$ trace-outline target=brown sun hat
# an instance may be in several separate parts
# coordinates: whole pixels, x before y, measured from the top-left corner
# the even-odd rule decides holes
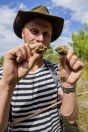
[[[48,10],[45,6],[38,6],[32,9],[33,10],[27,11],[19,10],[13,24],[13,28],[16,35],[20,38],[22,38],[21,34],[22,32],[22,30],[25,24],[31,20],[35,18],[41,18],[47,20],[51,23],[53,28],[53,32],[51,40],[51,42],[57,39],[60,35],[62,31],[64,23],[64,19],[63,18],[51,15],[50,14]]]

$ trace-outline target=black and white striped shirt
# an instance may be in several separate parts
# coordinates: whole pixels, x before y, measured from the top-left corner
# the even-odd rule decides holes
[[[10,113],[12,113],[12,115],[10,115],[10,117],[13,122],[19,119],[20,118],[30,115],[38,110],[48,106],[53,103],[57,102],[57,95],[58,91],[61,87],[60,88],[60,84],[58,84],[58,89],[51,75],[49,70],[45,64],[44,66],[34,73],[30,73],[24,78],[17,83],[19,84],[17,84],[12,97],[11,105],[11,109]],[[45,132],[61,132],[61,127],[60,120],[59,111],[57,106],[54,107],[42,113],[35,116],[30,119],[28,119],[13,127],[13,131],[12,128],[8,127],[8,132]],[[2,70],[0,70],[0,77],[2,74]],[[55,68],[57,68],[57,65],[54,65]]]

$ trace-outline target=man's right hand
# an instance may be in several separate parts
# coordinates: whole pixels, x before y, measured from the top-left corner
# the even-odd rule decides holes
[[[27,74],[34,64],[36,60],[37,60],[40,55],[37,53],[36,52],[32,52],[32,50],[28,44],[27,43],[23,45],[15,48],[12,50],[11,50],[5,54],[4,59],[3,73],[2,82],[7,85],[13,88],[14,88],[17,82],[18,81],[22,78],[27,75]],[[38,43],[39,44],[33,44],[33,48],[34,47],[37,45],[42,45]]]

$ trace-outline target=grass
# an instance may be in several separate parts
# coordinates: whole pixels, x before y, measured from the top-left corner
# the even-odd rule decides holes
[[[77,120],[79,128],[80,128],[81,132],[88,132],[88,94],[84,94],[86,95],[83,95],[79,97],[78,96],[79,106],[80,110],[79,108],[79,113],[78,120]],[[86,67],[82,75],[82,76],[79,81],[78,84],[78,92],[83,92],[88,91],[88,71]],[[84,83],[81,83],[82,85],[83,86],[79,85],[81,81],[82,82]]]

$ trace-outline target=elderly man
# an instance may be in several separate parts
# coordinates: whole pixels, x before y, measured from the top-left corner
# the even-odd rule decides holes
[[[7,131],[10,132],[14,131],[21,132],[25,131],[28,132],[63,132],[61,125],[60,118],[60,112],[70,123],[74,123],[77,117],[78,113],[78,106],[77,102],[75,89],[75,85],[81,74],[83,68],[83,64],[79,60],[72,51],[68,51],[68,54],[63,57],[61,57],[61,61],[62,67],[59,71],[65,74],[66,80],[58,80],[58,87],[56,84],[47,65],[47,61],[43,59],[43,55],[42,52],[36,52],[35,48],[44,46],[48,48],[51,42],[57,39],[60,35],[62,31],[64,22],[63,18],[58,17],[50,15],[50,14],[47,8],[43,6],[39,6],[34,8],[30,11],[19,11],[15,19],[13,27],[16,35],[24,40],[24,43],[17,47],[7,52],[4,57],[4,61],[3,70],[1,67],[0,73],[1,77],[0,84],[0,132],[3,132],[7,127]],[[30,118],[25,119],[24,118],[34,113],[38,110],[41,110],[46,108],[60,100],[62,100],[62,104],[59,106],[57,105],[51,108],[34,116]],[[59,69],[58,65],[52,64],[55,70]],[[20,123],[15,124],[14,122],[16,122],[21,119],[23,119]],[[9,125],[9,121],[11,124],[13,121],[13,125]]]

